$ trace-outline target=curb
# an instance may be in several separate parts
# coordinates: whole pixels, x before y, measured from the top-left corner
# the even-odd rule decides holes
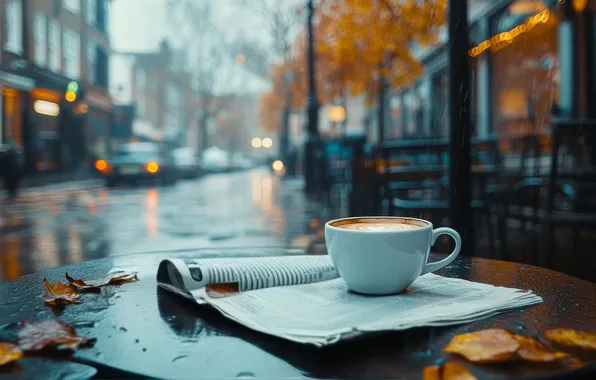
[[[24,196],[29,196],[41,193],[53,191],[60,191],[63,193],[68,193],[73,191],[90,190],[103,187],[103,181],[100,179],[89,179],[87,180],[80,180],[66,181],[37,186],[24,187],[19,189],[17,199]],[[9,194],[4,190],[0,190],[0,198],[7,198]]]

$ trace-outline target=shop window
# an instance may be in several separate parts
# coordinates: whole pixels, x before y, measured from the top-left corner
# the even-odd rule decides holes
[[[64,69],[64,74],[68,77],[72,79],[79,79],[80,63],[79,61],[80,53],[79,37],[77,33],[68,29],[64,29],[63,34],[63,47]]]
[[[21,0],[9,0],[6,2],[5,17],[6,39],[5,44],[5,50],[18,55],[23,54],[23,38],[22,5]]]
[[[390,118],[391,122],[389,130],[389,139],[398,139],[402,138],[403,134],[403,125],[402,121],[403,117],[403,105],[402,96],[399,94],[393,94],[390,99]]]
[[[91,41],[87,45],[87,74],[89,83],[94,84],[96,83],[97,79],[97,44]]]
[[[104,48],[98,46],[97,49],[96,75],[96,81],[97,85],[107,89],[109,84],[109,57]]]
[[[48,50],[49,54],[48,65],[50,70],[57,73],[61,72],[61,57],[60,36],[61,34],[59,21],[55,20],[51,20],[48,24]]]
[[[557,25],[558,21],[556,15],[543,8],[535,8],[522,7],[520,1],[516,1],[504,12],[493,19],[493,30],[496,34],[509,32],[509,40],[493,47],[492,83],[493,89],[492,95],[493,103],[492,122],[494,131],[505,136],[521,135],[530,133],[547,134],[549,130],[551,104],[558,99]],[[519,25],[525,25],[522,32],[521,28],[515,29]]]
[[[416,117],[418,126],[417,126],[419,135],[425,138],[432,137],[432,132],[428,120],[428,116],[430,113],[430,106],[431,102],[430,95],[431,93],[430,84],[425,77],[417,87],[416,91],[417,101],[417,113]]]
[[[37,13],[33,16],[34,40],[35,52],[34,54],[35,64],[41,67],[45,67],[47,63],[47,51],[46,36],[47,32],[45,15],[42,13]]]
[[[448,126],[449,122],[448,117],[449,113],[448,109],[449,105],[448,98],[448,74],[445,72],[441,72],[433,77],[432,82],[432,89],[433,96],[431,126],[431,135],[440,138],[446,138],[448,135]]]
[[[0,94],[3,96],[3,108],[4,114],[3,127],[6,138],[4,139],[7,141],[11,141],[20,146],[23,144],[21,120],[21,114],[20,110],[21,106],[21,99],[19,91],[12,88],[5,87]]]

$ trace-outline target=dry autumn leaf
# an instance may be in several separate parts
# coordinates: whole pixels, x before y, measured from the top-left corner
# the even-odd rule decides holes
[[[0,342],[0,367],[20,359],[23,355],[22,350],[16,345],[11,343],[5,342]]]
[[[443,365],[442,372],[442,380],[477,380],[477,377],[472,374],[463,366],[457,363],[449,362]]]
[[[49,283],[45,277],[42,277],[46,294],[42,296],[42,297],[46,303],[54,306],[59,305],[69,304],[76,303],[81,303],[80,296],[73,288],[68,285],[58,281],[54,284]]]
[[[431,366],[425,367],[423,371],[423,380],[441,380],[441,367],[437,365],[433,365]]]
[[[547,330],[545,334],[546,338],[561,345],[571,347],[577,347],[583,349],[596,350],[596,333],[592,333],[570,329],[561,328],[555,329]]]
[[[527,361],[536,362],[552,362],[568,356],[569,354],[562,352],[556,352],[531,337],[517,335],[512,336],[520,343],[520,347],[517,353],[520,358]]]
[[[95,341],[95,339],[90,339],[78,336],[75,330],[71,325],[55,320],[32,323],[23,321],[18,334],[19,346],[25,351],[39,351],[47,349],[68,350],[74,350],[83,347],[91,346]]]
[[[477,378],[466,369],[466,368],[459,364],[451,362],[445,364],[441,367],[437,365],[435,365],[424,368],[423,373],[423,380],[476,380]]]
[[[71,285],[81,290],[96,290],[103,286],[112,285],[119,285],[125,283],[134,281],[137,277],[137,272],[119,272],[109,276],[102,278],[94,280],[90,280],[74,279],[67,272],[65,276]]]
[[[443,350],[447,352],[461,355],[471,362],[482,363],[495,363],[508,361],[512,358],[520,347],[520,343],[507,331],[503,329],[488,329],[454,336],[451,341]]]
[[[237,294],[240,292],[238,283],[224,283],[220,284],[208,284],[206,287],[206,291],[209,296],[213,298],[221,298]]]

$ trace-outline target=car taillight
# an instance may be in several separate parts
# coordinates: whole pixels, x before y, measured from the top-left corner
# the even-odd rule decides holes
[[[146,171],[152,174],[154,174],[158,172],[159,170],[159,166],[157,163],[153,162],[149,162],[145,167]]]
[[[95,162],[95,168],[100,172],[104,174],[111,172],[111,166],[105,160],[101,159]]]

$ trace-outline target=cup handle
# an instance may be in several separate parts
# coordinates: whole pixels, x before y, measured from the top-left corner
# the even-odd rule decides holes
[[[438,237],[443,234],[451,236],[455,241],[455,248],[449,256],[444,259],[439,261],[426,264],[421,273],[423,275],[440,269],[448,265],[459,255],[461,248],[461,238],[457,231],[450,228],[444,227],[433,230],[432,235],[431,245],[434,245]]]

